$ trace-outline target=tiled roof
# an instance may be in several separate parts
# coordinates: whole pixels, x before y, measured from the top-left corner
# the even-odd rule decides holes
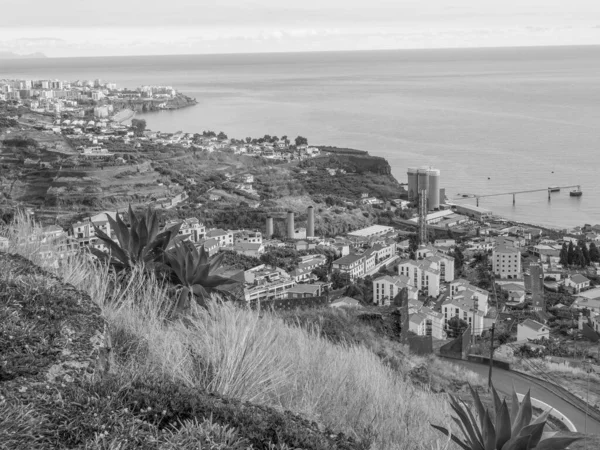
[[[580,274],[575,274],[570,277],[571,281],[577,284],[580,284],[585,283],[591,281],[584,276]]]
[[[337,260],[333,261],[333,264],[344,265],[348,265],[353,263],[365,257],[363,256],[365,255],[349,254]]]
[[[537,332],[544,328],[544,325],[538,322],[531,319],[527,319],[522,323],[519,325],[523,326],[527,326],[527,327],[532,329]]]

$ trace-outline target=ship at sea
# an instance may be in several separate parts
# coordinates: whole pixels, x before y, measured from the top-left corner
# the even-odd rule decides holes
[[[578,197],[582,196],[582,191],[578,188],[579,189],[571,190],[570,192],[570,196],[573,197]]]
[[[548,187],[548,189],[550,192],[560,192],[560,187],[556,186],[552,186]]]

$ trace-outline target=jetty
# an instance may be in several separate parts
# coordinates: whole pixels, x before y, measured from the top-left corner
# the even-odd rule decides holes
[[[567,189],[576,188],[577,192],[581,192],[580,185],[572,185],[570,186],[557,186],[549,187],[541,189],[536,189],[517,191],[506,192],[489,194],[460,194],[459,192],[457,199],[464,198],[476,198],[476,205],[479,206],[479,200],[482,198],[499,196],[512,195],[513,197],[513,206],[516,202],[516,194],[524,194],[540,192],[548,192],[548,200],[550,200],[552,192],[557,192],[561,189]]]

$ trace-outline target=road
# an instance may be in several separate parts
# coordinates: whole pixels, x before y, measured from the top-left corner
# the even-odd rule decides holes
[[[600,421],[599,419],[588,416],[586,422],[586,415],[584,411],[567,401],[557,394],[557,390],[553,388],[551,384],[543,381],[535,382],[523,375],[513,372],[494,367],[492,374],[492,381],[495,387],[500,391],[507,394],[511,393],[513,384],[517,393],[526,394],[527,390],[531,388],[531,396],[548,404],[562,413],[571,420],[579,432],[589,434],[600,434]],[[455,364],[460,365],[480,375],[487,381],[489,366],[469,361],[456,360],[451,360]]]

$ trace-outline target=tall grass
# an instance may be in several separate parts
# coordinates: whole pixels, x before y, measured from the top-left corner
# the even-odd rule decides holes
[[[319,336],[319,330],[286,325],[282,319],[271,314],[232,306],[215,300],[206,311],[195,307],[185,322],[168,320],[171,305],[165,289],[155,280],[138,270],[125,279],[119,281],[107,268],[97,264],[84,254],[71,257],[52,269],[59,277],[85,292],[100,306],[109,325],[119,371],[131,378],[150,373],[176,380],[186,384],[240,399],[288,410],[360,439],[371,439],[375,449],[429,449],[436,446],[441,437],[428,423],[449,425],[451,415],[445,397],[416,388],[398,372],[386,365],[371,351],[359,345],[335,344]],[[3,232],[11,238],[11,249],[38,263],[43,263],[29,237],[36,235],[36,226],[17,216],[14,224]]]

